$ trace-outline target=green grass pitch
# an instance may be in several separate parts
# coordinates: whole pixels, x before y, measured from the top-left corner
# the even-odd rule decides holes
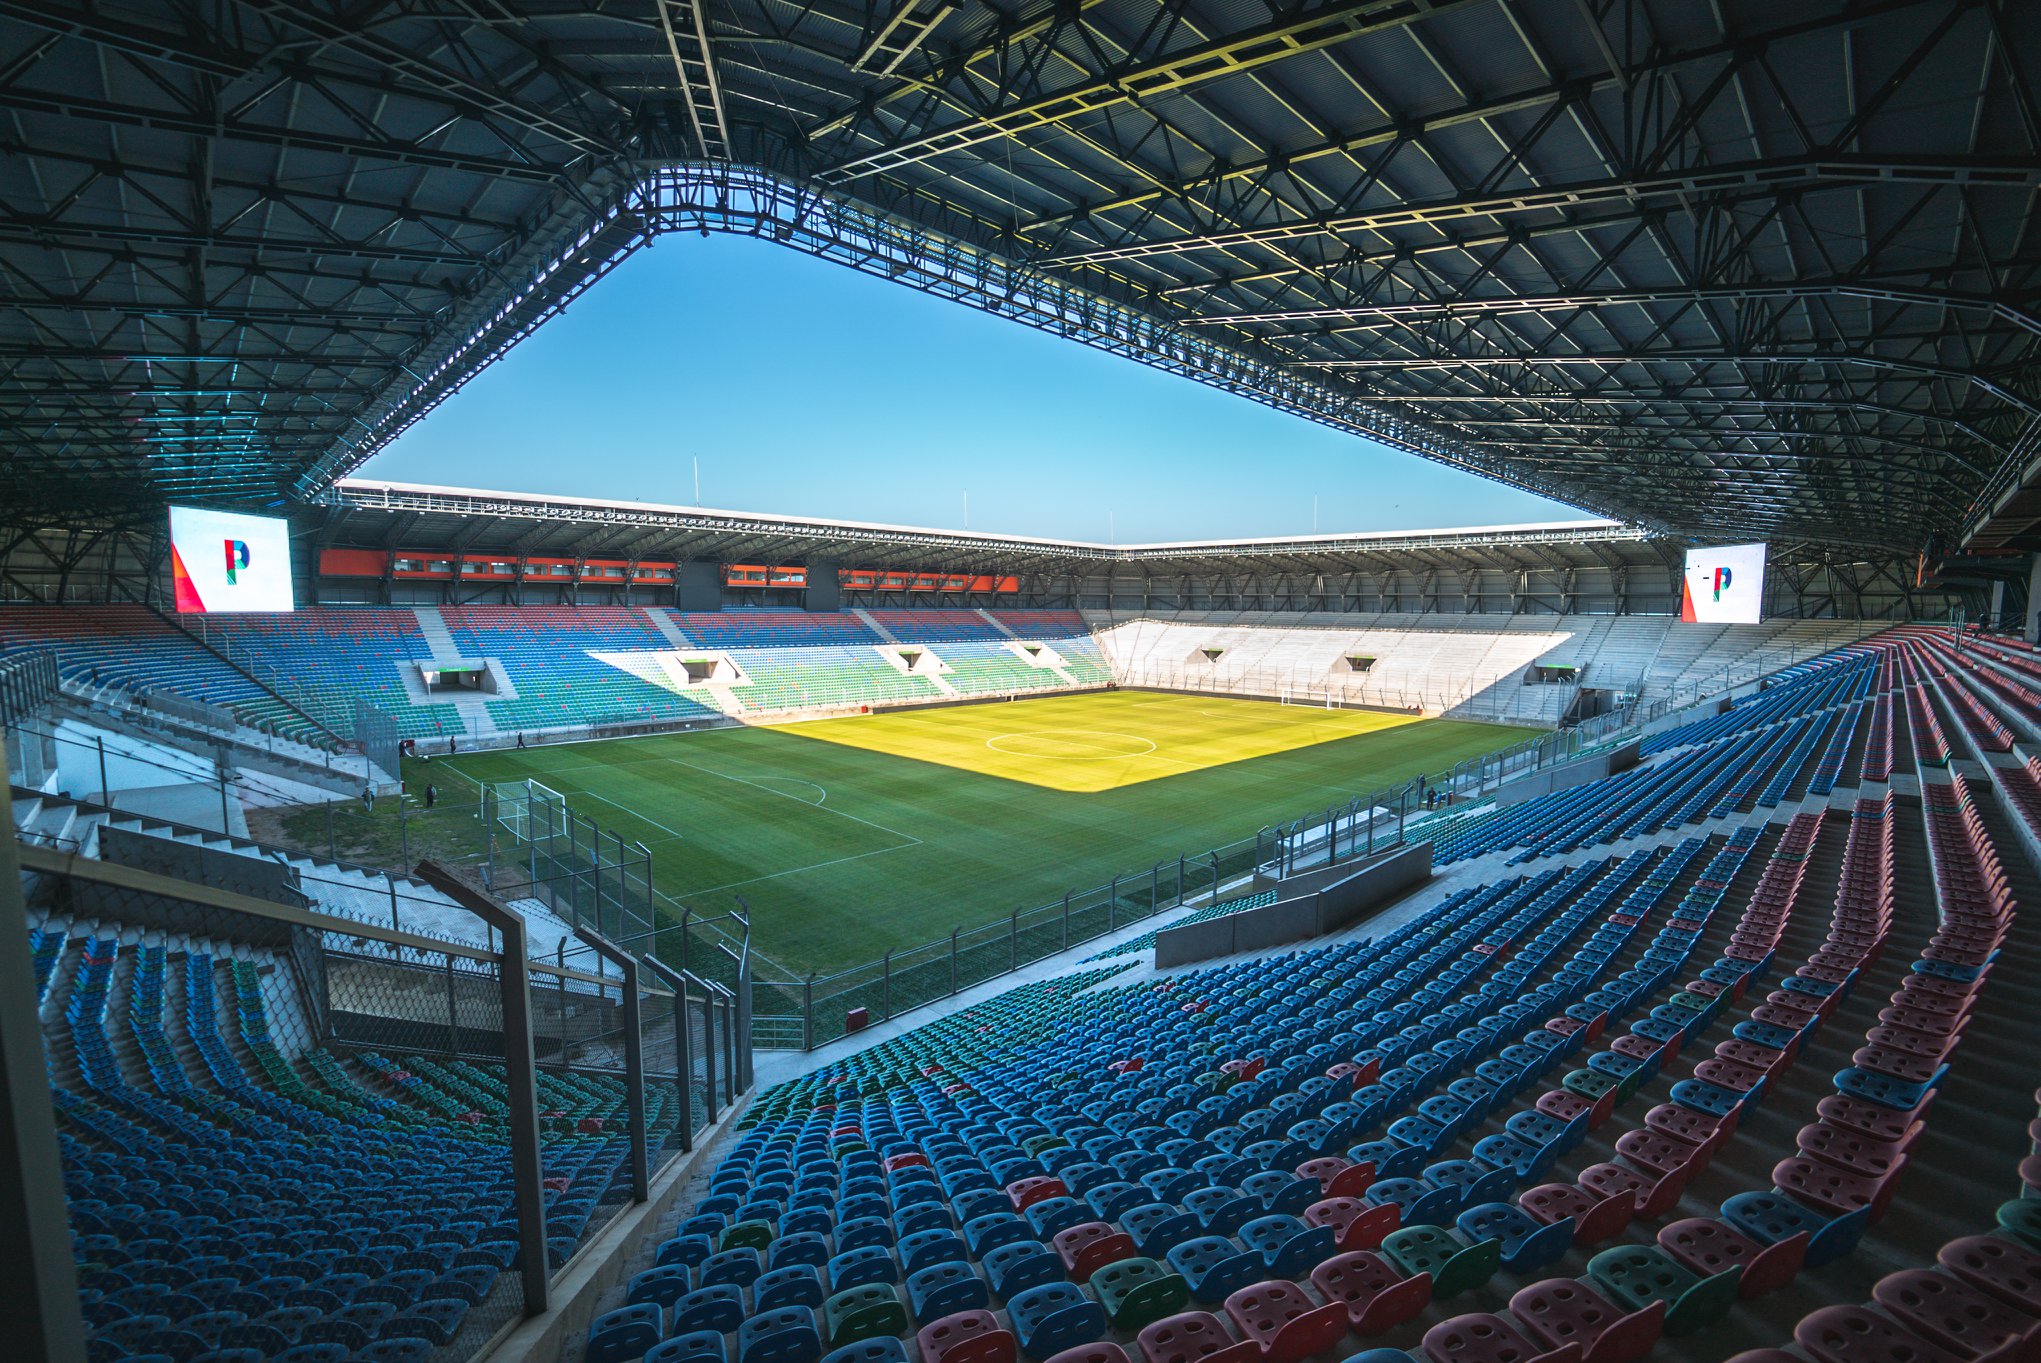
[[[1111,877],[1251,837],[1257,829],[1507,745],[1532,731],[1492,724],[1290,706],[1234,698],[1116,691],[461,756],[450,764],[479,781],[535,779],[565,795],[571,807],[651,849],[659,889],[702,914],[721,913],[741,894],[752,908],[754,948],[780,966],[829,972],[1103,884]]]

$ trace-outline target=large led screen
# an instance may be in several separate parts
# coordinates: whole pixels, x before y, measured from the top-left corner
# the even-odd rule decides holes
[[[209,509],[172,506],[169,511],[171,547],[176,609],[181,612],[287,612],[295,609],[288,521]]]
[[[1759,624],[1764,596],[1767,545],[1755,544],[1688,549],[1686,556],[1679,618],[1686,622]]]

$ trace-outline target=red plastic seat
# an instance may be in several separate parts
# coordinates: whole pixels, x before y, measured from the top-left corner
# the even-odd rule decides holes
[[[1870,1044],[1914,1055],[1936,1063],[1945,1058],[1960,1038],[1963,1027],[1941,1032],[1924,1031],[1893,1025],[1881,1025],[1866,1030],[1865,1041]]]
[[[1137,1343],[1147,1363],[1259,1363],[1262,1351],[1253,1341],[1236,1341],[1218,1318],[1208,1312],[1192,1311],[1178,1314],[1150,1324],[1138,1333]]]
[[[1720,1221],[1705,1217],[1677,1220],[1658,1231],[1658,1246],[1677,1262],[1706,1280],[1741,1264],[1739,1296],[1753,1300],[1792,1281],[1802,1267],[1810,1236],[1804,1230],[1770,1245],[1761,1244]]]
[[[1494,1314],[1476,1313],[1455,1317],[1435,1325],[1423,1337],[1422,1346],[1426,1356],[1436,1363],[1582,1363],[1583,1349],[1576,1341],[1548,1351],[1529,1339],[1508,1322]]]
[[[1800,1156],[1790,1157],[1773,1166],[1772,1177],[1776,1186],[1794,1199],[1831,1216],[1842,1216],[1868,1206],[1870,1220],[1874,1222],[1881,1218],[1896,1188],[1899,1176],[1905,1169],[1909,1157],[1900,1155],[1886,1174],[1875,1178],[1846,1173],[1831,1166]]]
[[[1858,1067],[1889,1076],[1910,1084],[1922,1084],[1933,1078],[1939,1062],[1888,1047],[1876,1046],[1863,1046],[1853,1053],[1852,1060]]]
[[[1043,1176],[1022,1179],[1006,1186],[1005,1190],[1012,1201],[1016,1211],[1022,1211],[1038,1202],[1057,1197],[1066,1197],[1070,1195],[1068,1187],[1059,1178]]]
[[[1400,1227],[1400,1208],[1395,1202],[1372,1206],[1352,1196],[1340,1196],[1321,1200],[1306,1209],[1302,1218],[1309,1226],[1333,1228],[1337,1247],[1343,1251],[1373,1249],[1380,1245],[1384,1237]]]
[[[1556,1278],[1538,1282],[1517,1292],[1509,1301],[1510,1313],[1533,1339],[1550,1349],[1576,1343],[1583,1349],[1583,1363],[1629,1363],[1650,1351],[1661,1336],[1668,1303],[1657,1299],[1642,1309],[1627,1314],[1586,1283],[1570,1278]]]
[[[1874,1287],[1873,1300],[1912,1332],[1961,1354],[1976,1358],[2006,1356],[2035,1357],[2036,1346],[2041,1344],[2041,1318],[2013,1307],[1948,1273],[1908,1269],[1888,1275]]]
[[[1136,1256],[1137,1250],[1131,1236],[1109,1223],[1101,1221],[1071,1226],[1053,1236],[1052,1245],[1061,1259],[1069,1276],[1076,1282],[1085,1283],[1097,1269],[1111,1263]]]
[[[1528,1190],[1519,1197],[1519,1207],[1541,1223],[1549,1225],[1571,1217],[1575,1223],[1574,1244],[1590,1246],[1619,1235],[1636,1213],[1635,1193],[1626,1190],[1599,1195],[1572,1184],[1551,1183]]]
[[[1297,1167],[1296,1172],[1299,1177],[1318,1182],[1325,1197],[1360,1197],[1374,1182],[1374,1170],[1372,1164],[1355,1164],[1335,1155],[1311,1160]]]
[[[1674,1103],[1664,1103],[1646,1112],[1645,1122],[1648,1129],[1697,1145],[1717,1145],[1735,1129],[1739,1113],[1735,1110],[1723,1117],[1712,1117]]]
[[[982,1309],[955,1313],[932,1322],[917,1332],[916,1341],[923,1363],[1015,1363],[1017,1352],[1016,1337],[1003,1327],[991,1312]]]
[[[1847,1129],[1816,1122],[1801,1128],[1796,1137],[1796,1144],[1804,1155],[1845,1172],[1878,1179],[1889,1173],[1918,1137],[1920,1125],[1900,1140],[1892,1141],[1877,1140]]]
[[[1380,1334],[1417,1315],[1430,1303],[1432,1280],[1427,1272],[1404,1278],[1380,1256],[1364,1250],[1335,1255],[1313,1269],[1309,1280],[1322,1296],[1345,1307],[1352,1331],[1365,1337]]]
[[[1609,1048],[1612,1052],[1643,1062],[1649,1062],[1659,1057],[1664,1044],[1636,1034],[1628,1034],[1614,1039]]]
[[[1740,1094],[1746,1093],[1768,1075],[1768,1071],[1717,1056],[1712,1056],[1697,1063],[1694,1068],[1693,1077]]]
[[[1348,1332],[1348,1316],[1344,1303],[1315,1304],[1297,1284],[1282,1280],[1270,1280],[1237,1290],[1226,1298],[1225,1310],[1238,1329],[1259,1347],[1264,1363],[1295,1363],[1332,1348]]]
[[[1789,1003],[1768,1002],[1751,1009],[1751,1018],[1756,1021],[1786,1028],[1798,1032],[1820,1015],[1816,1010],[1799,1008]]]
[[[1832,1094],[1821,1099],[1817,1106],[1817,1114],[1824,1123],[1845,1128],[1876,1140],[1899,1140],[1916,1127],[1934,1101],[1938,1091],[1931,1091],[1912,1111],[1902,1112],[1876,1103],[1842,1094]]]
[[[1792,1057],[1788,1052],[1739,1038],[1730,1038],[1718,1043],[1714,1049],[1714,1055],[1718,1058],[1757,1070],[1768,1076],[1775,1075],[1789,1065]]]
[[[1655,1178],[1661,1179],[1676,1173],[1688,1178],[1705,1167],[1712,1152],[1712,1146],[1692,1143],[1652,1130],[1629,1130],[1616,1140],[1615,1150],[1632,1164]]]
[[[1794,1330],[1794,1341],[1819,1363],[1967,1363],[1966,1356],[1946,1350],[1900,1326],[1896,1321],[1860,1306],[1832,1306],[1816,1310],[1801,1320]]]
[[[1628,1167],[1611,1163],[1599,1163],[1584,1169],[1576,1182],[1588,1193],[1606,1197],[1628,1193],[1633,1196],[1636,1216],[1652,1221],[1666,1214],[1680,1199],[1692,1170],[1675,1171],[1655,1180]]]
[[[1563,1122],[1569,1122],[1584,1114],[1588,1115],[1590,1129],[1598,1124],[1594,1115],[1600,1100],[1592,1099],[1568,1090],[1556,1089],[1541,1094],[1536,1102],[1536,1110]]]
[[[2011,1240],[1994,1236],[1971,1236],[1949,1242],[1938,1252],[1937,1259],[1941,1266],[1967,1283],[2022,1309],[2029,1303],[2041,1298],[2041,1255]]]

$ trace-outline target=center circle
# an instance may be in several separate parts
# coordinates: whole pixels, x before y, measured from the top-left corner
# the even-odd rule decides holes
[[[1071,760],[1112,760],[1132,758],[1155,752],[1156,744],[1137,736],[1108,731],[1051,730],[1047,731],[1026,731],[1001,735],[985,740],[989,749],[1010,755]]]

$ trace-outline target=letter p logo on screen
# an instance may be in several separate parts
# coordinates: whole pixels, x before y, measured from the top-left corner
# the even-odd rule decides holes
[[[1715,601],[1721,601],[1724,591],[1728,589],[1733,579],[1732,569],[1726,566],[1720,566],[1715,569],[1713,576],[1713,596]]]
[[[250,562],[250,552],[246,541],[235,539],[223,540],[225,563],[225,580],[228,585],[236,585],[238,571],[248,568]]]

